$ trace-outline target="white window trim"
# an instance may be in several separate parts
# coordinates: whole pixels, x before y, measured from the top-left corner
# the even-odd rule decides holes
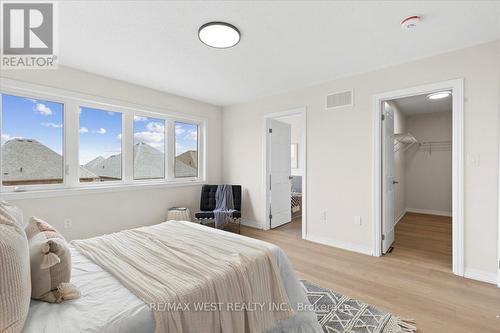
[[[165,179],[170,180],[168,177],[168,167],[167,158],[170,153],[170,150],[168,146],[168,120],[164,117],[151,116],[151,114],[144,113],[140,112],[136,112],[132,117],[132,122],[131,130],[133,134],[132,137],[132,147],[128,146],[129,152],[131,155],[132,161],[128,162],[132,164],[132,170],[129,170],[131,174],[126,178],[135,182],[152,182]],[[135,170],[134,161],[135,157],[134,153],[135,139],[135,116],[147,117],[152,119],[164,121],[164,151],[163,149],[164,157],[164,168],[163,177],[159,178],[143,179],[135,179]]]
[[[102,186],[107,183],[116,184],[120,184],[127,183],[127,178],[125,174],[125,162],[129,156],[129,152],[125,150],[129,131],[126,125],[126,119],[132,113],[129,111],[123,111],[117,106],[109,106],[104,107],[98,103],[85,101],[87,102],[76,103],[76,122],[73,122],[72,127],[70,130],[72,134],[75,133],[75,126],[76,128],[77,141],[76,150],[71,152],[76,155],[77,160],[76,162],[79,166],[80,140],[80,135],[79,131],[80,127],[78,111],[79,107],[88,108],[99,110],[105,112],[113,112],[121,114],[121,135],[122,133],[121,148],[122,159],[121,162],[121,180],[114,180],[95,183],[84,183],[80,182],[79,167],[71,167],[75,164],[69,166],[69,169],[76,169],[77,176],[75,184],[77,186]],[[75,111],[70,113],[74,115]]]
[[[66,109],[68,104],[59,96],[53,96],[42,93],[32,93],[31,91],[19,92],[9,89],[3,89],[4,80],[3,77],[0,87],[0,94],[4,94],[24,98],[30,98],[38,100],[44,100],[49,102],[58,103],[63,105],[63,125],[66,126],[69,120],[68,119]],[[69,151],[66,133],[63,126],[62,147],[62,175],[63,179],[62,183],[47,184],[43,184],[20,186],[18,187],[29,188],[33,190],[38,191],[45,189],[53,190],[58,189],[62,189],[68,187],[68,178],[66,173],[67,169],[68,157],[67,152]],[[13,192],[16,186],[3,186],[3,172],[1,168],[2,156],[0,151],[0,192],[3,192],[4,188],[8,190],[5,192]],[[2,107],[3,104],[0,99],[0,133],[3,126],[2,122],[3,118],[2,113],[3,112]]]
[[[63,183],[59,184],[33,185],[22,186],[27,191],[19,192],[14,190],[14,186],[2,186],[1,175],[0,171],[0,198],[16,200],[20,199],[50,197],[115,191],[132,190],[151,188],[184,186],[205,184],[207,171],[206,164],[207,149],[206,140],[208,132],[208,119],[181,113],[162,108],[157,108],[96,96],[14,80],[2,78],[0,85],[0,93],[46,100],[64,104],[63,159]],[[94,183],[80,183],[79,178],[79,123],[78,110],[80,106],[122,113],[122,180]],[[165,120],[166,124],[165,138],[166,142],[165,179],[154,179],[134,180],[133,169],[134,115],[138,115]],[[175,121],[186,122],[198,125],[198,177],[174,178],[175,148]],[[0,102],[0,115],[2,111]],[[0,129],[2,125],[0,117]]]
[[[200,178],[201,169],[198,167],[197,173],[198,171],[198,176],[194,177],[175,177],[175,162],[176,144],[177,140],[175,132],[175,123],[178,122],[189,125],[193,124],[197,125],[197,146],[198,160],[198,164],[200,164],[200,152],[203,150],[199,148],[203,146],[200,142],[201,140],[203,144],[203,140],[201,139],[204,126],[200,123],[182,119],[176,118],[171,121],[173,128],[173,143],[171,146],[172,152],[168,154],[173,157],[169,164],[170,168],[168,169],[172,170],[172,174],[169,176],[173,179],[182,180],[195,180]]]

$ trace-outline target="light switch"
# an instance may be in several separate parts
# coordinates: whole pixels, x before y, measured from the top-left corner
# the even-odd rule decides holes
[[[361,220],[361,216],[355,216],[354,219],[354,224],[360,226],[361,226],[362,222]]]
[[[327,221],[327,213],[326,211],[322,211],[321,216],[322,221],[325,222]]]
[[[72,220],[70,219],[65,219],[64,222],[64,228],[69,229],[67,228],[72,228]]]
[[[469,164],[474,167],[479,167],[480,165],[480,155],[476,155],[470,154],[468,156]]]

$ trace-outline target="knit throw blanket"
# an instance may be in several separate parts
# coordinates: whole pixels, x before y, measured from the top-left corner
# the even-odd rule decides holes
[[[241,238],[228,237],[224,232],[206,234],[205,227],[188,222],[170,221],[161,224],[129,230],[84,240],[73,241],[74,246],[81,252],[117,278],[122,284],[143,301],[153,312],[156,324],[156,332],[181,332],[185,333],[214,332],[240,333],[255,332],[264,332],[275,326],[281,320],[291,317],[293,313],[276,264],[270,251],[263,245]]]
[[[234,202],[233,198],[232,185],[218,185],[215,198],[216,200],[216,207],[214,211],[215,223],[216,228],[220,229],[231,220],[234,212]]]

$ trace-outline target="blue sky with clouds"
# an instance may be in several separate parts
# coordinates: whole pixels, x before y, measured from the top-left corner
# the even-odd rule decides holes
[[[163,153],[165,152],[165,121],[161,119],[151,118],[150,117],[134,116],[134,143],[144,142]]]
[[[176,150],[175,155],[177,156],[189,150],[197,150],[198,130],[198,126],[194,124],[190,124],[181,122],[175,122],[175,141]]]
[[[37,99],[32,99],[2,94],[2,129],[1,134],[2,144],[10,139],[17,138],[35,139],[61,155],[63,143],[63,104]]]
[[[63,104],[37,99],[33,99],[3,94],[2,99],[2,130],[1,135],[3,143],[13,138],[24,138],[35,139],[61,155],[63,144]],[[80,146],[79,151],[80,163],[84,164],[99,156],[106,158],[112,155],[121,153],[122,113],[115,112],[80,106],[79,124]],[[144,142],[161,151],[165,150],[164,120],[148,117],[134,116],[134,142]],[[176,148],[175,155],[177,156],[189,150],[197,150],[198,129],[197,125],[180,122],[175,122],[175,144]]]
[[[113,155],[121,153],[122,113],[108,111],[86,107],[80,107],[79,123],[80,141],[79,159],[81,164],[85,164],[90,161],[99,156],[106,158]]]

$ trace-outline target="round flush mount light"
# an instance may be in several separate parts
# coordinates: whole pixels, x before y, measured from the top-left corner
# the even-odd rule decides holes
[[[234,26],[228,23],[224,22],[210,22],[203,25],[199,28],[198,35],[200,40],[205,44],[211,47],[218,48],[229,48],[235,46],[240,40],[240,33],[238,29]]]
[[[438,92],[430,94],[427,97],[428,99],[433,100],[442,99],[447,97],[451,95],[451,92],[449,91],[440,91],[442,92]]]
[[[421,19],[421,17],[417,15],[413,15],[405,18],[401,21],[401,26],[403,30],[408,30],[413,29],[420,23]]]

